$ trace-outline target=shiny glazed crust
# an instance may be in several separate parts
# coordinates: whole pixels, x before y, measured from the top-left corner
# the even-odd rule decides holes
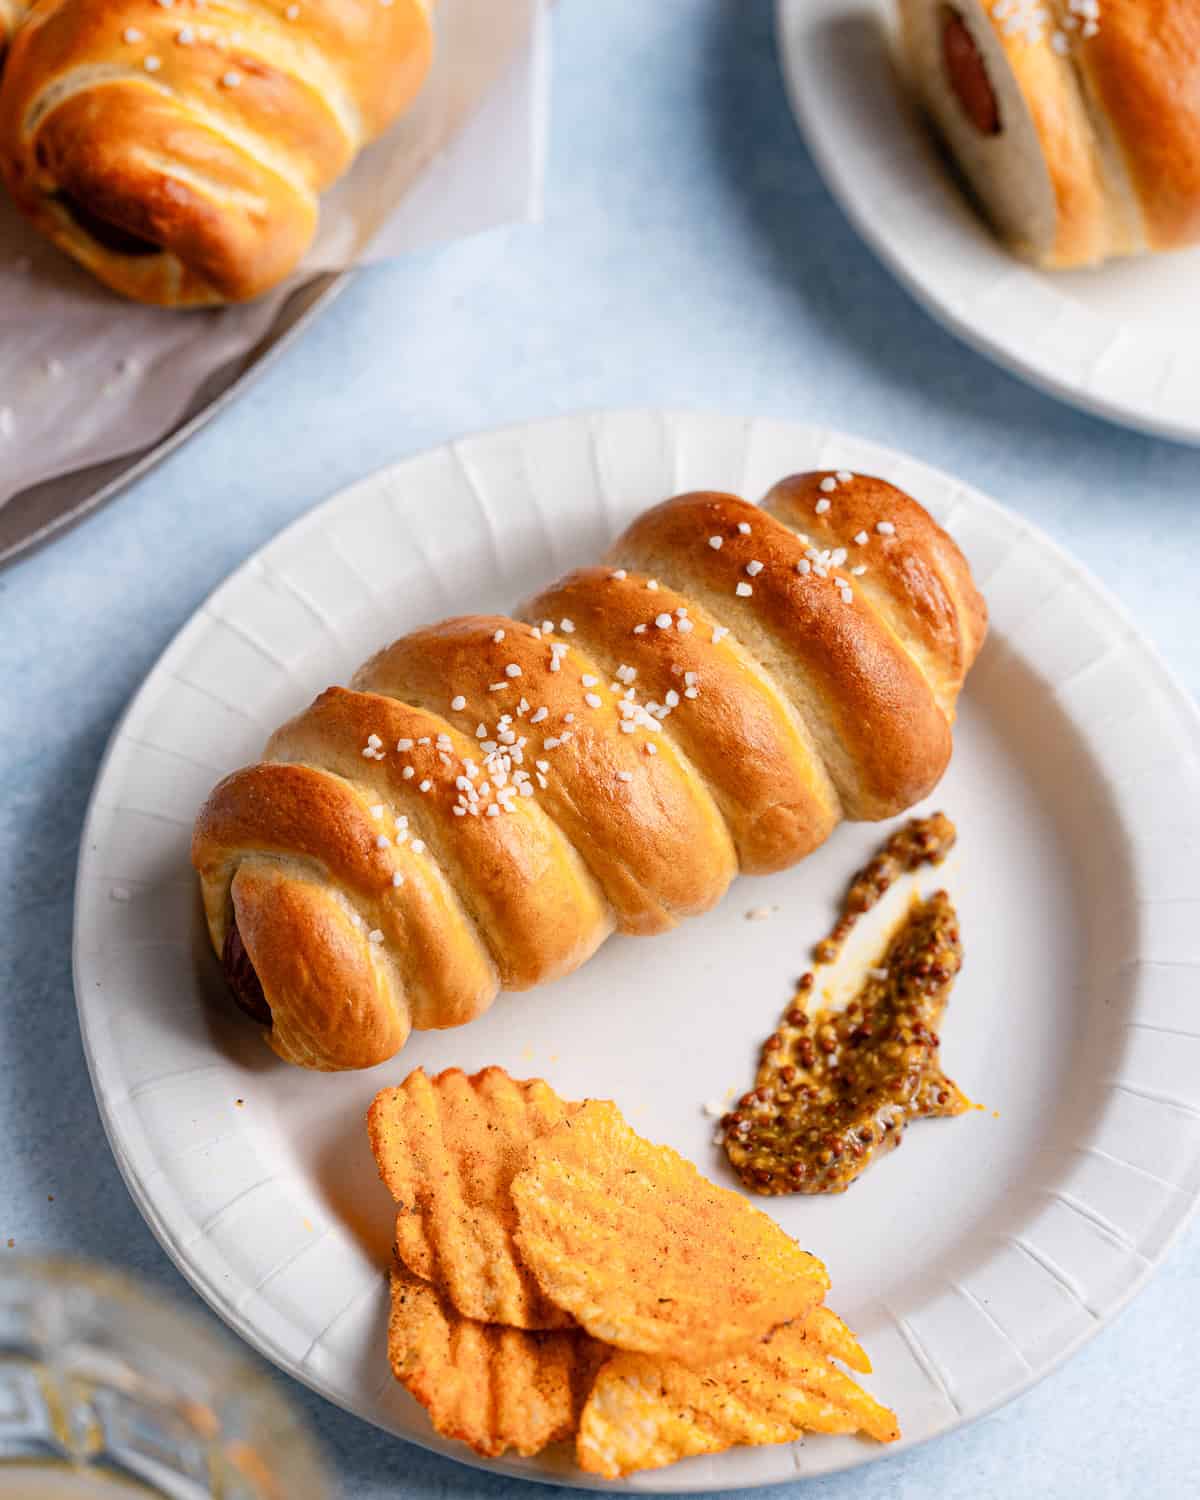
[[[25,0],[0,0],[0,63],[2,63],[4,53],[10,40],[26,9]]]
[[[981,43],[980,27],[988,27],[995,44],[988,46],[990,80],[1000,99],[1003,124],[1005,101],[1020,97],[1031,116],[1053,197],[1054,221],[1049,237],[1009,226],[1013,249],[1049,268],[1073,268],[1147,250],[1169,250],[1200,240],[1200,8],[1191,0],[1101,0],[1098,29],[1086,35],[1063,0],[1046,0],[1047,23],[1030,34],[1012,22],[1013,5],[997,16],[995,0],[957,0],[953,6]],[[906,46],[917,84],[945,136],[947,102],[929,32],[945,9],[944,0],[899,0]],[[975,186],[986,201],[985,173],[1028,169],[1006,159],[1003,133],[988,147],[993,167],[974,163]],[[1069,47],[1055,48],[1055,34],[1069,37]]]
[[[179,307],[246,301],[281,281],[300,260],[316,229],[319,194],[344,172],[359,151],[411,102],[427,73],[433,49],[427,0],[303,0],[245,7],[236,0],[177,0],[167,8],[147,0],[36,0],[13,36],[0,81],[0,170],[19,209],[46,235],[117,292],[143,302]],[[97,235],[96,220],[161,248],[158,253],[134,253]]]
[[[1167,250],[1200,241],[1200,7],[1191,0],[1104,0],[1099,34],[1084,44],[1079,59],[1093,97],[1111,123],[1143,217],[1146,243],[1153,250]]]
[[[776,484],[761,509],[726,493],[681,495],[639,516],[612,548],[605,566],[573,572],[509,617],[467,616],[415,631],[374,656],[346,689],[332,688],[271,738],[261,763],[233,773],[216,787],[198,817],[192,846],[212,940],[219,955],[234,919],[274,1017],[266,1040],[288,1060],[325,1069],[370,1066],[394,1054],[411,1029],[460,1025],[487,1008],[501,988],[522,989],[573,970],[614,930],[649,935],[716,904],[737,872],[787,868],[822,842],[842,817],[877,819],[897,814],[932,790],[949,760],[955,700],[986,631],[986,612],[959,549],[916,502],[879,479],[806,474]]]

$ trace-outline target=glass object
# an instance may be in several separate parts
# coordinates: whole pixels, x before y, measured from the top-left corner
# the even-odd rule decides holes
[[[115,1272],[78,1261],[11,1256],[0,1262],[0,1500],[333,1500],[318,1451],[269,1378],[251,1364],[233,1343],[159,1296],[148,1293]]]

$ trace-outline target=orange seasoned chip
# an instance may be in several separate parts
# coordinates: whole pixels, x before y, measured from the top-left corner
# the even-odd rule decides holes
[[[839,1361],[858,1373],[869,1375],[872,1371],[872,1363],[855,1336],[840,1317],[829,1308],[823,1304],[813,1310],[804,1321],[806,1337],[821,1348],[825,1354]]]
[[[870,1367],[856,1341],[837,1317],[822,1308],[803,1322],[782,1328],[746,1353],[701,1370],[641,1354],[619,1352],[601,1368],[582,1416],[577,1437],[577,1462],[585,1471],[611,1478],[672,1463],[689,1456],[718,1453],[736,1445],[782,1443],[796,1440],[806,1432],[841,1433],[861,1432],[886,1443],[900,1437],[896,1417],[833,1364],[831,1355],[847,1349]]]
[[[713,1184],[670,1148],[652,1145],[635,1134],[611,1103],[591,1102],[529,1147],[526,1166],[511,1181],[518,1216],[517,1247],[544,1292],[597,1338],[623,1349],[705,1365],[743,1350],[781,1324],[805,1316],[823,1297],[829,1282],[823,1265],[793,1242],[770,1217],[733,1192]]]
[[[599,1363],[606,1352],[579,1329],[535,1332],[478,1322],[460,1316],[437,1289],[396,1264],[392,1273],[388,1343],[390,1364],[397,1379],[426,1409],[437,1432],[464,1442],[484,1457],[497,1457],[511,1449],[526,1457],[574,1433]]]
[[[563,1102],[543,1080],[515,1081],[496,1066],[470,1076],[454,1068],[430,1078],[418,1068],[399,1087],[381,1091],[367,1114],[370,1139],[381,1176],[397,1203],[395,1253],[412,1272],[442,1288],[455,1309],[467,1317],[532,1329],[570,1326],[571,1319],[544,1296],[516,1254],[513,1238],[516,1218],[509,1185],[530,1144],[578,1107]]]

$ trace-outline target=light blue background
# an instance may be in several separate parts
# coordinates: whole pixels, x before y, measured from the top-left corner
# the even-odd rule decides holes
[[[375,467],[471,430],[578,408],[661,403],[810,419],[861,432],[950,469],[1033,518],[1099,574],[1195,693],[1200,687],[1200,454],[1117,430],[1049,401],[958,345],[910,301],[860,244],[821,185],[786,109],[766,0],[562,0],[554,27],[554,100],[545,225],[499,232],[362,275],[324,319],[242,402],[141,485],[53,547],[0,576],[0,1243],[63,1248],[121,1262],[195,1303],[130,1203],[101,1133],[81,1053],[70,984],[71,897],[80,821],[104,743],[126,701],[178,627],[228,570],[306,508]],[[806,1488],[806,1500],[910,1500],[914,1497],[1196,1497],[1200,1492],[1200,1228],[1193,1228],[1133,1307],[1067,1366],[1008,1409],[933,1445]],[[514,1495],[518,1487],[400,1444],[290,1386],[319,1431],[353,1499]]]

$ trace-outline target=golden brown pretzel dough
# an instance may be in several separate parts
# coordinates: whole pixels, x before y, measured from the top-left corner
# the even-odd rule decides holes
[[[0,81],[0,170],[18,207],[36,227],[116,291],[140,301],[178,307],[244,301],[280,282],[298,263],[316,230],[319,196],[414,98],[429,68],[433,37],[427,0],[35,0],[14,34]]]
[[[221,955],[234,921],[274,1019],[266,1038],[282,1057],[316,1068],[365,1067],[388,1058],[415,1028],[460,1025],[488,1007],[500,988],[525,988],[574,969],[613,931],[654,934],[717,903],[736,872],[787,868],[820,844],[841,818],[888,818],[928,794],[948,763],[956,698],[985,633],[986,613],[959,548],[914,500],[878,478],[818,473],[782,480],[758,508],[728,493],[683,494],[639,516],[613,546],[604,566],[574,572],[509,616],[466,616],[416,631],[381,651],[356,674],[351,689],[332,688],[271,738],[262,761],[221,781],[198,816],[193,843],[213,945]]]

